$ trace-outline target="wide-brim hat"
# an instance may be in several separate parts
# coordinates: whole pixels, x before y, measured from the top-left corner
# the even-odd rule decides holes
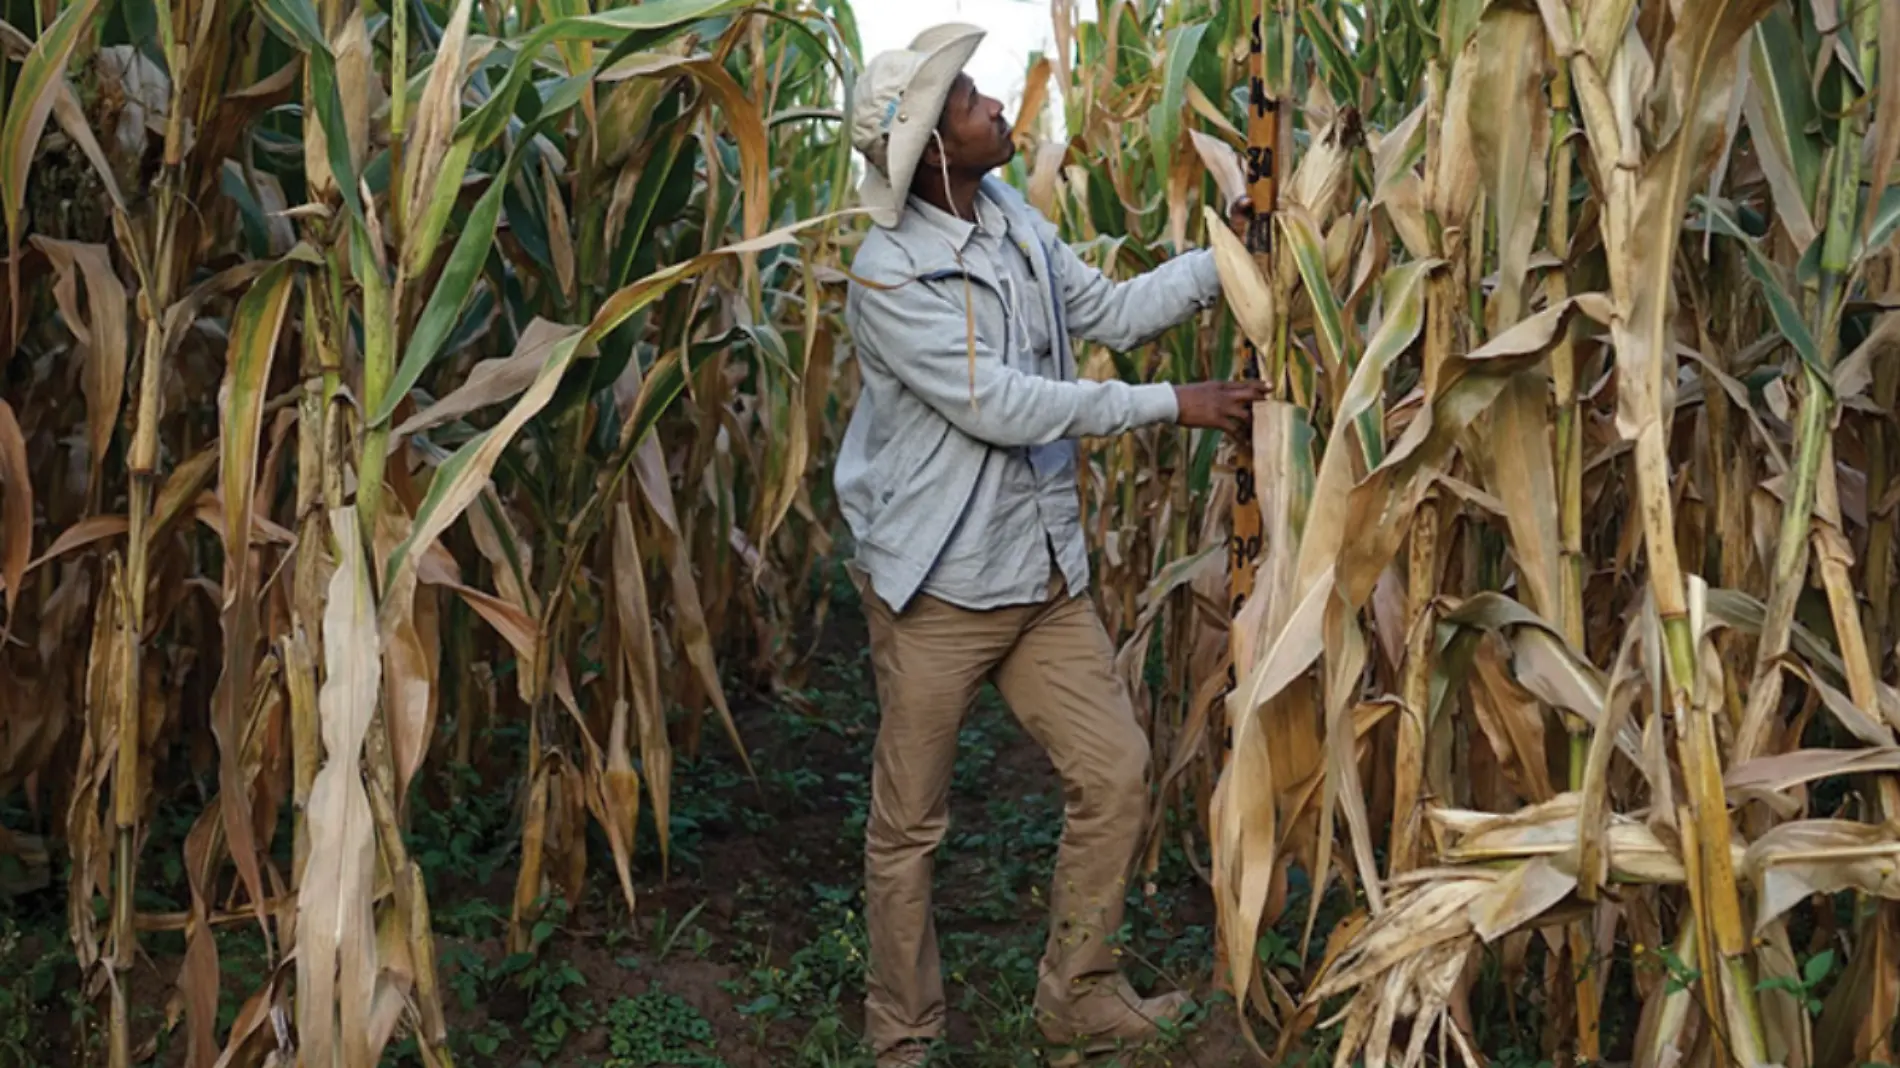
[[[895,227],[900,222],[919,161],[941,117],[950,89],[987,33],[968,24],[952,23],[936,26],[918,35],[907,49],[889,51],[874,57],[858,80],[852,127],[853,144],[870,163],[859,194],[878,226]]]

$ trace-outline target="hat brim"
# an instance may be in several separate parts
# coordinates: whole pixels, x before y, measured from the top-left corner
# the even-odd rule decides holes
[[[930,53],[919,65],[906,90],[898,122],[893,123],[885,158],[888,173],[880,173],[876,167],[868,167],[859,195],[878,225],[891,229],[899,224],[920,159],[937,125],[951,88],[984,38],[983,31],[975,31],[955,37]]]

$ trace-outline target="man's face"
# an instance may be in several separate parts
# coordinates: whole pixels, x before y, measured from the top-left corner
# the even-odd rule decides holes
[[[943,155],[939,156],[935,139],[926,149],[924,163],[933,170],[947,163],[952,171],[985,173],[1009,163],[1016,151],[1002,103],[979,92],[968,74],[959,74],[946,100],[938,126]]]

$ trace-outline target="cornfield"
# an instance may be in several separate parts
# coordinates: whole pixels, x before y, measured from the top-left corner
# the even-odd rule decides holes
[[[1101,269],[1127,277],[1197,243],[1215,247],[1230,305],[1136,353],[1085,352],[1085,374],[1133,381],[1259,375],[1273,388],[1243,446],[1171,427],[1085,444],[1082,484],[1098,602],[1153,738],[1155,797],[1144,872],[1178,843],[1198,860],[1219,921],[1211,974],[1262,1061],[1319,1049],[1336,1064],[1483,1063],[1480,987],[1535,990],[1543,1061],[1846,1068],[1892,1063],[1900,1002],[1900,729],[1895,510],[1900,501],[1900,3],[1870,0],[1106,0],[1093,20],[1051,0],[1057,47],[1027,70],[1009,178]],[[0,349],[0,750],[0,857],[63,871],[67,929],[111,1068],[154,1055],[127,1008],[145,932],[184,932],[169,1020],[185,1065],[375,1065],[402,1034],[429,1065],[452,1064],[427,884],[404,836],[420,811],[459,803],[431,770],[470,764],[496,724],[510,725],[519,822],[507,948],[525,953],[551,900],[578,902],[597,867],[636,914],[643,805],[665,858],[677,755],[745,744],[729,691],[795,697],[807,685],[843,553],[828,471],[855,389],[841,308],[858,221],[843,116],[863,50],[846,0],[354,4],[348,0],[51,0],[6,5],[0,174],[9,253]],[[272,965],[222,1020],[218,929],[255,927]],[[182,916],[141,907],[142,872],[169,860],[190,886]],[[156,811],[187,802],[193,815],[179,857],[148,851]],[[1257,217],[1243,237],[1220,221],[1244,192]],[[1297,937],[1292,959],[1258,952],[1276,927]]]

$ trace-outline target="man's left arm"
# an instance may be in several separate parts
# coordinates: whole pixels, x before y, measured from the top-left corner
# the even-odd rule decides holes
[[[1167,330],[1219,302],[1222,286],[1211,250],[1199,249],[1182,254],[1135,278],[1117,283],[1084,261],[1048,226],[1044,233],[1072,335],[1124,352],[1141,347]]]

